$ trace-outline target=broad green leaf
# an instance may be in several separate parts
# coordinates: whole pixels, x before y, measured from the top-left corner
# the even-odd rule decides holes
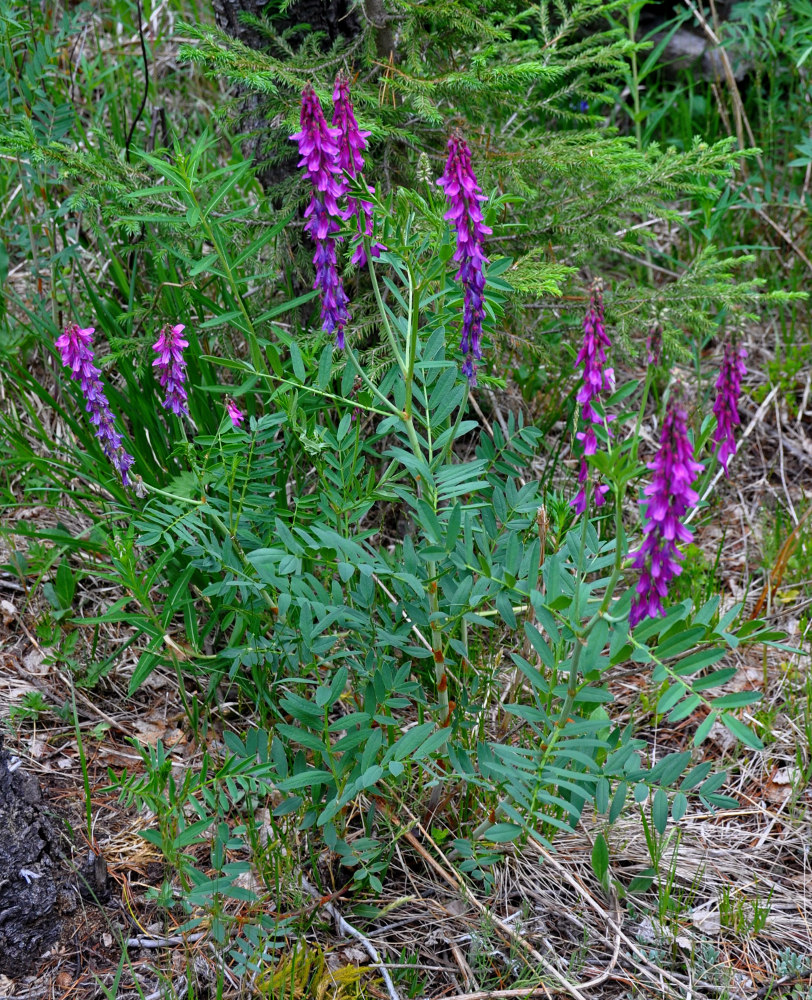
[[[688,807],[688,799],[682,792],[678,792],[674,797],[671,807],[671,814],[674,821],[679,822],[686,812]]]
[[[652,821],[656,830],[660,835],[664,834],[667,825],[669,810],[669,806],[667,794],[662,788],[658,788],[655,793],[651,809]]]
[[[603,834],[599,833],[596,837],[593,846],[591,854],[591,862],[593,871],[599,880],[603,881],[607,873],[609,865],[609,853],[607,843]]]
[[[745,724],[730,714],[726,712],[721,715],[721,720],[724,726],[738,739],[747,746],[756,750],[762,750],[765,746],[758,736]]]
[[[711,711],[698,728],[694,736],[693,745],[696,747],[700,746],[708,736],[711,729],[718,717],[718,713]]]

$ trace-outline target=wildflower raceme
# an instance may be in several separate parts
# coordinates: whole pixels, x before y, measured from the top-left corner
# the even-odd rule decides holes
[[[299,166],[304,168],[313,188],[313,193],[305,214],[305,229],[317,245],[313,259],[316,273],[313,287],[321,292],[321,317],[323,330],[334,337],[337,348],[343,348],[345,344],[344,328],[349,319],[348,300],[337,267],[336,235],[344,216],[338,204],[346,189],[339,162],[339,130],[328,127],[318,97],[309,84],[303,91],[300,120],[301,130],[290,138],[298,143],[301,158]]]
[[[681,573],[683,555],[677,543],[690,543],[694,534],[680,521],[699,499],[691,485],[704,466],[694,460],[692,445],[687,432],[687,416],[682,404],[672,396],[665,414],[658,453],[648,467],[653,473],[652,482],[643,490],[647,500],[644,516],[644,541],[634,556],[633,566],[641,571],[632,601],[629,621],[632,628],[648,616],[655,617],[666,613],[663,605],[670,581]]]
[[[341,170],[354,178],[363,170],[364,164],[363,152],[366,148],[366,140],[371,132],[359,129],[350,95],[349,81],[341,75],[336,77],[333,95],[334,109],[332,124],[338,132],[338,163]],[[373,236],[372,206],[371,202],[348,197],[347,202],[347,210],[344,216],[347,220],[355,216],[357,221],[358,233],[361,238],[350,261],[363,267],[367,259],[363,238]],[[376,242],[371,245],[371,254],[373,258],[379,257],[381,250],[387,249],[381,244]]]
[[[188,346],[188,341],[181,336],[185,328],[183,324],[172,326],[166,323],[152,349],[158,354],[152,364],[157,370],[160,385],[165,391],[164,408],[171,410],[175,415],[188,414],[187,393],[185,388],[186,374],[186,363],[183,357],[183,349]]]
[[[472,387],[476,385],[476,361],[482,358],[481,341],[484,310],[485,268],[489,261],[483,252],[483,238],[493,231],[484,224],[481,203],[487,199],[482,193],[472,168],[471,153],[465,141],[460,136],[452,136],[447,144],[448,156],[444,174],[435,182],[443,188],[449,207],[443,218],[452,223],[456,229],[457,245],[453,259],[460,265],[455,278],[464,288],[463,322],[460,349],[466,357],[461,369]]]
[[[92,340],[95,328],[80,328],[76,323],[66,326],[64,333],[56,340],[56,346],[60,351],[63,365],[71,370],[71,377],[78,381],[86,403],[85,408],[95,429],[95,436],[99,441],[105,455],[120,474],[124,485],[129,485],[128,472],[135,459],[123,448],[121,434],[116,431],[113,417],[100,376],[100,369],[95,366]]]
[[[581,415],[585,425],[584,429],[576,433],[576,438],[584,446],[578,480],[581,488],[571,503],[578,513],[584,513],[586,506],[586,483],[588,470],[586,456],[596,454],[598,442],[595,427],[605,425],[610,418],[604,418],[595,410],[594,405],[603,391],[614,392],[615,383],[613,367],[606,367],[606,350],[611,344],[605,329],[602,292],[597,287],[592,290],[589,308],[584,320],[584,336],[581,348],[576,358],[576,365],[583,365],[583,380],[575,399],[581,405]],[[609,488],[607,484],[598,484],[594,492],[596,508],[602,506]],[[607,425],[607,434],[612,435]]]
[[[747,352],[743,346],[737,348],[726,342],[721,369],[715,385],[718,393],[712,410],[717,419],[717,426],[714,433],[715,453],[728,476],[728,460],[736,453],[735,429],[740,423],[738,404],[741,387],[741,380],[747,371],[745,363]]]

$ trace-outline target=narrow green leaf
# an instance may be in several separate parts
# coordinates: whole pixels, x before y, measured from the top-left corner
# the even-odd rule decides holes
[[[655,828],[660,835],[664,834],[667,825],[669,810],[668,798],[666,793],[662,788],[658,788],[655,793],[651,811],[652,819]]]
[[[718,713],[712,711],[708,715],[705,720],[701,723],[696,732],[693,740],[693,744],[696,748],[701,745],[707,737],[714,723],[718,717]]]
[[[756,750],[762,750],[765,746],[758,736],[745,724],[730,714],[726,712],[721,715],[721,720],[724,726],[738,739],[747,746]]]
[[[607,873],[609,864],[609,853],[607,843],[602,833],[596,836],[591,854],[591,862],[593,871],[599,880],[603,881]]]

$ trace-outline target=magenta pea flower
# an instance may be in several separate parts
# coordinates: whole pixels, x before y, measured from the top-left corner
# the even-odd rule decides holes
[[[642,545],[634,555],[633,566],[641,572],[633,595],[629,623],[633,627],[645,618],[665,615],[663,603],[667,596],[670,581],[682,572],[683,554],[678,546],[692,541],[693,533],[682,521],[688,510],[696,505],[699,498],[692,485],[704,466],[694,459],[692,445],[687,432],[687,415],[681,403],[673,397],[669,402],[663,424],[658,453],[648,467],[653,473],[652,482],[645,487],[644,538]]]
[[[443,188],[449,206],[444,218],[455,226],[457,243],[454,259],[460,266],[454,278],[462,284],[464,293],[462,330],[460,348],[465,357],[462,369],[472,387],[476,385],[476,362],[482,358],[481,340],[484,311],[485,268],[489,261],[483,251],[484,237],[493,231],[484,224],[481,203],[487,200],[480,188],[473,170],[470,150],[464,139],[459,136],[452,136],[447,143],[448,156],[444,174],[435,182]]]
[[[177,415],[188,414],[187,392],[185,387],[186,377],[186,363],[183,357],[183,351],[188,345],[188,341],[181,336],[185,328],[183,324],[172,326],[166,323],[152,349],[158,354],[152,365],[157,368],[159,383],[165,391],[165,397],[162,405]]]
[[[334,109],[332,124],[338,132],[338,161],[340,169],[354,178],[363,170],[364,163],[363,153],[367,145],[366,140],[372,133],[360,129],[354,114],[354,107],[350,96],[349,81],[340,74],[336,77],[333,95]],[[345,219],[356,217],[358,233],[361,238],[354,251],[351,262],[362,267],[366,264],[366,252],[364,247],[363,238],[373,236],[372,204],[365,200],[348,197]],[[371,246],[371,255],[375,258],[379,257],[381,251],[387,249],[381,244],[375,241]],[[369,188],[374,193],[374,186]]]
[[[590,304],[584,319],[584,335],[581,348],[576,358],[576,364],[583,367],[582,382],[575,399],[580,405],[584,428],[576,433],[576,439],[581,442],[583,450],[578,479],[580,488],[571,503],[578,514],[586,511],[586,484],[588,472],[586,456],[596,454],[598,442],[595,427],[607,424],[611,417],[603,418],[592,405],[599,399],[601,392],[614,392],[615,384],[614,369],[606,366],[606,349],[612,346],[605,329],[603,299],[600,288],[596,286],[591,293]],[[595,506],[600,507],[605,503],[609,485],[597,484],[594,491]],[[611,432],[607,426],[607,432],[611,437]]]
[[[60,351],[63,365],[71,370],[71,377],[78,381],[86,403],[85,408],[95,429],[94,433],[100,444],[105,455],[118,471],[125,486],[129,484],[128,473],[135,460],[123,447],[121,434],[115,429],[115,419],[109,405],[100,376],[100,369],[95,366],[92,342],[95,328],[81,328],[76,324],[70,324],[56,341],[56,346]]]
[[[229,398],[226,403],[226,407],[228,415],[231,420],[232,424],[235,429],[241,429],[241,424],[245,419],[245,415],[239,408],[234,400]]]
[[[316,249],[313,260],[316,268],[314,287],[320,291],[322,327],[324,331],[335,336],[335,344],[339,349],[345,346],[344,328],[350,317],[347,297],[337,268],[336,235],[345,216],[337,203],[346,191],[346,184],[341,171],[339,144],[340,130],[328,127],[317,94],[308,84],[303,91],[300,120],[301,130],[289,138],[298,143],[301,158],[298,166],[304,168],[313,188],[313,193],[305,214],[305,228],[315,243]]]
[[[747,371],[745,363],[747,352],[743,346],[737,348],[726,342],[721,368],[715,386],[718,392],[713,408],[713,412],[717,419],[717,425],[714,432],[715,452],[728,477],[728,461],[736,452],[735,428],[740,424],[738,405],[742,379]]]

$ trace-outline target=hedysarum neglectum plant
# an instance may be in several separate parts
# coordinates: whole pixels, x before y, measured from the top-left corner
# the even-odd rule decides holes
[[[576,396],[586,428],[576,433],[576,439],[581,442],[583,449],[578,479],[580,490],[570,503],[578,513],[584,513],[587,505],[586,493],[588,470],[586,457],[596,453],[598,443],[595,426],[605,427],[607,434],[612,436],[607,424],[611,417],[603,417],[593,406],[603,391],[613,392],[615,383],[613,367],[606,367],[606,350],[611,344],[605,328],[603,298],[600,287],[596,285],[592,290],[589,307],[584,319],[584,333],[582,345],[576,358],[576,365],[583,365],[582,383]],[[594,491],[595,508],[603,506],[609,488],[608,484],[597,484]]]
[[[332,124],[338,132],[338,163],[341,170],[354,179],[362,172],[364,165],[364,154],[370,132],[359,128],[355,115],[347,78],[340,74],[336,77],[333,95],[334,109]],[[356,216],[359,239],[350,262],[362,267],[366,264],[367,256],[364,244],[364,237],[371,238],[373,231],[373,214],[372,204],[368,201],[348,196],[345,217],[346,221]],[[381,243],[373,242],[370,249],[371,256],[378,259],[381,251],[386,249]],[[374,193],[374,187],[369,187],[370,192]]]
[[[689,510],[695,506],[699,498],[692,485],[704,466],[693,458],[693,446],[687,432],[687,414],[676,394],[669,401],[663,423],[658,452],[648,467],[653,473],[652,481],[644,490],[644,542],[634,555],[633,567],[641,571],[631,604],[630,623],[633,627],[645,618],[663,615],[665,611],[663,603],[667,596],[670,581],[682,572],[681,563],[684,557],[678,546],[692,541],[693,533],[681,520]]]
[[[166,391],[162,405],[176,415],[188,414],[187,391],[185,387],[186,377],[186,363],[183,357],[183,351],[188,345],[188,341],[181,336],[185,328],[182,323],[171,326],[166,323],[152,349],[158,354],[152,364],[157,369],[160,386]]]
[[[713,410],[718,423],[714,432],[715,453],[728,477],[728,461],[736,452],[735,428],[740,424],[738,405],[742,379],[747,371],[745,363],[747,352],[743,346],[737,347],[726,341],[721,368],[715,386],[718,391]]]
[[[485,267],[489,262],[483,251],[483,238],[493,232],[484,222],[481,204],[488,199],[481,191],[473,170],[470,150],[464,138],[453,134],[447,144],[448,156],[444,173],[436,183],[443,188],[449,207],[444,217],[455,226],[457,243],[453,259],[460,265],[455,278],[464,287],[463,316],[460,349],[465,356],[462,370],[472,387],[476,385],[476,361],[482,359],[481,341],[484,312]]]
[[[95,429],[95,436],[99,441],[105,455],[120,474],[124,485],[129,485],[128,473],[135,459],[122,446],[122,435],[115,429],[115,419],[109,405],[100,376],[101,372],[94,364],[94,353],[92,347],[94,328],[80,328],[76,323],[66,326],[64,332],[56,341],[56,347],[60,350],[63,365],[71,370],[71,377],[79,382],[86,404],[85,408]]]
[[[298,143],[301,158],[298,165],[304,168],[313,188],[313,193],[305,213],[305,228],[317,246],[313,259],[316,270],[313,288],[320,290],[322,329],[335,337],[335,345],[341,349],[345,344],[344,330],[349,318],[348,300],[337,266],[337,234],[345,217],[337,202],[347,192],[339,161],[339,129],[328,127],[318,97],[311,86],[307,85],[302,94],[300,122],[301,130],[289,138]]]

